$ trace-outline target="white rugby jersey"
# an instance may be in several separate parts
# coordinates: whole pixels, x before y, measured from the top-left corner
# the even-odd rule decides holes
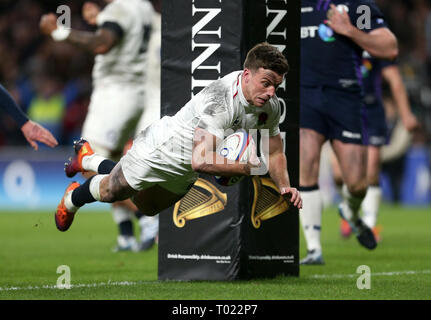
[[[100,28],[104,23],[113,22],[119,25],[123,31],[123,37],[108,53],[96,55],[93,70],[93,81],[94,85],[110,83],[127,82],[143,83],[145,76],[145,71],[147,64],[147,50],[150,33],[153,14],[153,8],[150,2],[146,0],[114,0],[105,7],[97,16],[97,24]]]
[[[239,129],[268,129],[270,136],[279,135],[280,104],[276,96],[272,97],[263,107],[257,107],[248,103],[244,96],[241,86],[242,70],[231,73],[220,79],[215,81],[202,90],[173,116],[166,116],[151,125],[137,138],[136,148],[145,163],[154,168],[178,174],[191,170],[191,164],[194,133],[197,126],[222,139],[229,128],[235,131]]]

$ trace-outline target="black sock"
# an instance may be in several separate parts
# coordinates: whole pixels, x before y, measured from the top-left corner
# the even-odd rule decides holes
[[[319,190],[319,186],[317,183],[316,185],[308,186],[299,186],[298,191],[303,191],[301,192],[308,191],[312,191]]]
[[[92,180],[94,176],[90,178],[85,182],[85,183],[81,185],[72,192],[72,194],[71,198],[72,202],[76,207],[80,207],[84,205],[84,204],[91,203],[96,201],[90,192],[89,188],[91,180]]]
[[[115,166],[116,164],[117,163],[113,161],[108,159],[104,159],[99,165],[97,170],[98,174],[109,174]]]
[[[123,221],[117,226],[119,227],[119,231],[120,235],[125,236],[133,236],[134,234],[133,229],[133,225],[131,220],[125,220],[127,221]]]

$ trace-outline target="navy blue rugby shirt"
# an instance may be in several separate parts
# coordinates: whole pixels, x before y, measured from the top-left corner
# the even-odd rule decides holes
[[[388,60],[378,59],[371,56],[366,52],[364,52],[362,61],[361,72],[363,79],[363,86],[365,97],[365,103],[372,104],[376,102],[381,102],[382,98],[382,70],[388,66],[397,65],[397,60]]]
[[[348,14],[353,25],[365,32],[369,32],[377,28],[386,27],[386,25],[383,15],[373,0],[301,0],[301,85],[306,86],[327,86],[349,90],[360,91],[363,85],[361,72],[362,58],[362,49],[347,37],[335,33],[327,24],[327,13],[330,9],[331,2],[338,7],[343,7],[348,9]],[[369,19],[365,19],[368,15]]]
[[[19,127],[21,127],[29,120],[28,118],[21,109],[16,103],[13,99],[12,97],[2,85],[0,85],[0,109],[6,110],[5,111],[18,123]]]

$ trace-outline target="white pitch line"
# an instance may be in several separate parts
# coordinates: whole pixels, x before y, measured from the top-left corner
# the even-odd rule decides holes
[[[431,270],[422,270],[418,271],[405,271],[383,272],[375,273],[371,272],[370,275],[373,276],[389,276],[408,275],[427,274],[431,274]],[[354,274],[316,274],[309,276],[312,278],[322,279],[329,278],[354,278],[358,277],[358,273]]]
[[[114,286],[134,286],[145,282],[141,281],[137,282],[129,281],[121,281],[119,282],[109,281],[107,282],[94,283],[84,284],[70,284],[70,289],[79,288],[91,288],[95,287]],[[65,289],[67,288],[63,288],[56,286],[58,285],[39,285],[41,286],[34,285],[36,286],[18,287],[0,287],[0,292],[3,291],[12,291],[29,290],[52,289]],[[146,283],[152,282],[154,281],[148,281],[144,283]]]
[[[84,284],[71,284],[69,289],[80,288],[89,288],[111,286],[135,286],[140,284],[149,283],[155,283],[159,281],[136,281],[138,282],[130,281],[109,281],[107,282],[94,283]],[[60,288],[56,285],[34,285],[36,286],[18,287],[0,287],[0,292],[5,291],[14,291],[31,290],[52,289],[56,289],[63,290],[66,288]],[[431,270],[421,270],[417,271],[399,271],[389,272],[371,273],[371,276],[387,276],[408,275],[427,274],[431,274]],[[308,277],[319,279],[332,278],[351,278],[358,277],[358,274],[315,274]]]

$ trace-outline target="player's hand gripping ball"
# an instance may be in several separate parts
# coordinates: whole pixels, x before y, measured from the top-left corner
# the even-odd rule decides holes
[[[249,160],[253,150],[255,146],[254,142],[251,136],[244,130],[240,130],[225,138],[217,147],[217,153],[224,157],[228,159],[242,162],[247,163]],[[223,186],[230,186],[235,184],[242,180],[245,176],[215,176],[216,182]]]

